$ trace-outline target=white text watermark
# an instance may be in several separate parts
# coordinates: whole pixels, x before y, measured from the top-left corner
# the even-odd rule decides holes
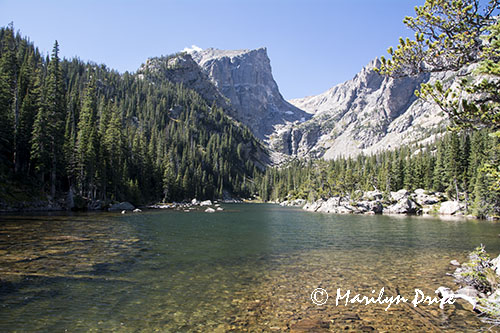
[[[427,296],[419,289],[415,289],[415,293],[412,297],[406,298],[400,295],[392,296],[388,296],[384,295],[385,291],[384,287],[382,287],[377,295],[373,289],[370,296],[352,293],[351,290],[342,291],[341,288],[337,288],[334,302],[336,306],[343,303],[346,307],[350,304],[360,304],[364,305],[375,304],[386,305],[385,312],[394,304],[397,304],[410,302],[415,308],[419,305],[426,305],[439,304],[440,308],[443,308],[445,304],[454,304],[455,300],[453,297],[443,297],[443,298]],[[320,306],[326,304],[329,298],[328,292],[322,288],[317,288],[312,292],[310,297],[313,303]]]

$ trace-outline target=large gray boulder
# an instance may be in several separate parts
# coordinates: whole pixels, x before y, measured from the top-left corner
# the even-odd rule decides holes
[[[498,275],[500,275],[500,254],[499,256],[491,260],[492,268],[497,274]]]
[[[413,200],[408,198],[409,197],[402,197],[396,204],[392,205],[389,206],[383,209],[383,213],[392,214],[419,214],[421,210],[420,206],[414,201]]]
[[[463,205],[461,204],[457,201],[446,201],[442,203],[439,210],[439,214],[444,215],[455,215],[460,212],[463,208]]]
[[[126,211],[128,210],[133,211],[135,208],[131,203],[127,202],[119,202],[121,203],[117,203],[110,206],[108,210],[111,211]]]
[[[403,199],[408,197],[410,193],[406,189],[402,189],[396,192],[390,192],[390,196],[393,201],[400,201]]]
[[[314,212],[318,211],[319,208],[323,205],[324,201],[323,199],[320,199],[314,202],[306,203],[303,207],[304,210]]]
[[[382,200],[383,198],[383,194],[381,191],[375,190],[373,191],[368,191],[363,194],[363,199],[370,201],[378,200]]]
[[[332,197],[327,200],[322,202],[321,205],[316,211],[320,212],[329,213],[337,213],[340,205],[340,202],[338,197]]]

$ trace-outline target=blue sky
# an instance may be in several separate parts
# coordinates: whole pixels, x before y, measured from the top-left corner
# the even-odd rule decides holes
[[[16,30],[27,36],[45,53],[49,53],[55,40],[60,44],[61,55],[67,58],[77,56],[81,59],[102,63],[121,72],[136,70],[148,57],[171,54],[194,44],[202,48],[213,47],[223,49],[251,49],[265,46],[268,50],[274,76],[284,97],[288,99],[318,94],[335,85],[351,78],[374,57],[384,55],[388,46],[396,45],[400,36],[412,36],[411,32],[401,23],[405,15],[414,15],[414,7],[425,1],[393,0],[182,0],[149,1],[126,0],[74,1],[0,0],[0,25],[4,26],[13,21]]]

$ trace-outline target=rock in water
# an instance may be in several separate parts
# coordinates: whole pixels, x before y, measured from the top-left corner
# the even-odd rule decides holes
[[[216,211],[214,209],[209,207],[209,208],[206,209],[205,212],[210,213],[212,213]]]

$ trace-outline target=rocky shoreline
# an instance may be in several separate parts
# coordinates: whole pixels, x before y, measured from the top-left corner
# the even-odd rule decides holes
[[[194,199],[188,202],[158,203],[147,205],[141,205],[137,207],[127,201],[121,202],[106,202],[102,200],[91,200],[73,197],[68,196],[65,198],[61,198],[54,200],[49,199],[45,200],[22,201],[11,203],[0,202],[0,213],[33,212],[46,212],[69,211],[118,211],[124,213],[129,211],[136,212],[141,212],[141,209],[167,209],[188,211],[205,207],[206,212],[222,211],[221,203],[243,203],[244,201],[237,199],[229,199],[217,201],[206,200],[202,201]]]
[[[302,207],[305,211],[338,214],[363,214],[372,215],[376,214],[393,215],[434,215],[476,218],[476,216],[466,215],[466,204],[449,198],[445,193],[437,192],[429,192],[420,188],[411,192],[404,189],[386,194],[380,191],[369,191],[356,194],[354,199],[349,196],[336,196],[326,199],[322,198],[315,201],[309,202],[303,199],[286,200],[281,202],[273,202],[285,206]],[[101,200],[91,200],[68,194],[64,198],[28,201],[21,201],[13,203],[0,202],[0,213],[29,212],[67,211],[71,210],[82,211],[133,211],[137,208],[129,202],[105,202]],[[193,199],[186,202],[160,203],[139,206],[138,208],[153,209],[172,209],[189,211],[198,206],[210,206],[207,212],[218,211],[218,203],[234,203],[253,202],[239,199],[222,200],[213,202],[209,200],[203,201]],[[487,219],[495,219],[493,216]]]
[[[500,325],[500,255],[492,260],[482,244],[481,245],[468,255],[468,261],[461,264],[456,260],[452,260],[450,264],[457,267],[453,273],[448,275],[453,277],[459,289],[455,291],[447,287],[441,287],[436,291],[442,298],[458,300],[470,310],[475,312],[480,315],[482,320],[495,326]]]
[[[433,215],[456,216],[475,218],[471,215],[466,215],[466,204],[452,199],[440,192],[429,192],[422,189],[417,189],[413,192],[404,189],[386,194],[379,191],[369,191],[362,193],[357,193],[356,199],[346,196],[336,196],[325,199],[319,199],[308,203],[305,199],[288,200],[278,203],[283,206],[301,206],[305,211],[339,214],[379,214],[402,215]]]

